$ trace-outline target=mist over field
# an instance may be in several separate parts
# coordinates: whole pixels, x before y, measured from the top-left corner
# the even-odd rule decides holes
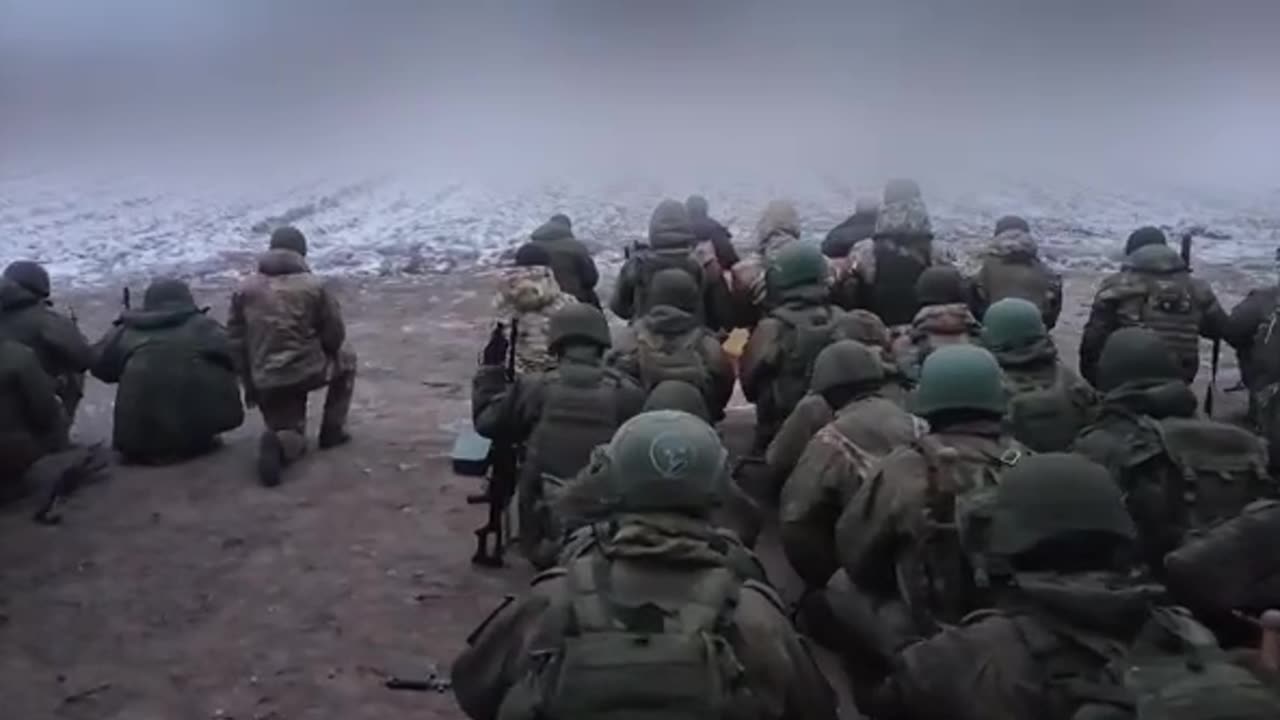
[[[260,244],[262,227],[286,218],[331,241],[318,260],[339,269],[394,268],[406,252],[468,263],[500,252],[556,209],[574,213],[584,234],[608,248],[641,231],[652,204],[664,194],[706,193],[743,240],[764,202],[777,195],[795,198],[816,236],[892,174],[918,177],[944,234],[969,235],[1003,212],[1026,212],[1049,242],[1067,249],[1096,238],[1100,249],[1139,223],[1207,225],[1232,241],[1209,248],[1211,258],[1262,257],[1280,229],[1280,50],[1272,35],[1280,20],[1277,3],[1188,1],[968,2],[559,1],[386,3],[178,0],[0,0],[0,261],[37,253],[67,277],[118,272],[130,262],[209,271]],[[167,262],[155,248],[166,241],[184,260]]]

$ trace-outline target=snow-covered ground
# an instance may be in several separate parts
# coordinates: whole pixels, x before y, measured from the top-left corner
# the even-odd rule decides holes
[[[650,210],[662,197],[702,192],[710,198],[714,215],[730,225],[739,244],[747,244],[760,209],[773,197],[791,198],[800,207],[807,235],[818,240],[848,213],[857,195],[874,195],[882,179],[864,182],[826,174],[795,181],[748,182],[729,179],[692,187],[645,178],[577,179],[557,182],[483,181],[392,176],[303,184],[204,187],[118,179],[92,181],[53,174],[0,178],[0,264],[24,257],[46,261],[58,282],[78,286],[100,286],[162,273],[206,278],[246,270],[276,224],[297,223],[312,239],[312,263],[318,271],[335,274],[433,273],[496,263],[554,211],[571,215],[578,235],[598,248],[605,265],[618,261],[627,242],[644,236]],[[1152,222],[1174,230],[1197,227],[1196,262],[1271,274],[1274,248],[1280,243],[1280,189],[1221,191],[1181,188],[1140,191],[1102,189],[1097,183],[990,180],[955,179],[923,182],[926,198],[941,240],[962,258],[1003,213],[1020,213],[1031,221],[1050,259],[1067,267],[1107,267],[1115,263],[1124,237],[1135,227]]]

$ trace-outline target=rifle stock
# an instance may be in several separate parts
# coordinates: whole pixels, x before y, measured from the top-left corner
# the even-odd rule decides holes
[[[504,567],[504,553],[509,534],[505,526],[505,514],[516,488],[519,464],[519,450],[515,443],[494,441],[490,449],[487,487],[484,493],[468,496],[468,504],[488,504],[488,513],[486,523],[475,531],[477,544],[471,563],[485,567]],[[508,385],[514,383],[516,376],[516,347],[518,335],[518,319],[513,319],[508,340],[504,372]]]

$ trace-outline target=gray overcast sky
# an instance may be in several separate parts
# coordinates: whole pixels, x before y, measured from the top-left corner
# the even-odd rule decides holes
[[[609,159],[612,164],[735,163],[762,172],[780,163],[922,166],[985,162],[995,167],[1113,174],[1133,171],[1190,180],[1280,181],[1280,4],[1273,0],[1205,2],[1193,0],[1019,0],[835,2],[549,0],[448,2],[378,2],[206,0],[0,0],[0,102],[12,112],[0,143],[42,147],[202,144],[314,156],[354,144],[364,153],[402,160],[417,151],[444,165],[509,171],[520,162],[573,165]]]

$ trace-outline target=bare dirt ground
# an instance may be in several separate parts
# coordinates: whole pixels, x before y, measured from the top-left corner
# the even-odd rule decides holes
[[[451,694],[392,693],[382,686],[388,674],[425,675],[434,663],[444,673],[470,631],[506,593],[518,592],[531,573],[518,565],[502,571],[477,571],[468,563],[483,510],[464,504],[478,481],[452,475],[447,458],[455,428],[469,416],[469,379],[486,329],[491,280],[472,273],[405,280],[344,281],[341,286],[351,339],[362,358],[352,418],[353,445],[307,457],[277,490],[260,488],[251,474],[260,422],[255,415],[214,455],[171,469],[116,468],[110,482],[74,497],[60,527],[37,526],[18,510],[0,516],[0,698],[6,719],[155,720],[222,718],[232,720],[373,719],[407,717],[459,718]],[[75,435],[86,441],[109,438],[112,389],[92,381]],[[1057,334],[1066,356],[1073,359],[1082,313],[1097,277],[1075,276],[1069,281],[1069,312]],[[68,297],[90,336],[104,331],[119,308],[116,291]],[[198,298],[223,316],[228,286],[197,287]],[[750,416],[744,407],[728,423],[745,433]],[[1224,304],[1244,291],[1238,279],[1227,283]],[[775,575],[782,577],[780,554],[765,548]],[[1220,388],[1234,383],[1234,372],[1226,369]]]

